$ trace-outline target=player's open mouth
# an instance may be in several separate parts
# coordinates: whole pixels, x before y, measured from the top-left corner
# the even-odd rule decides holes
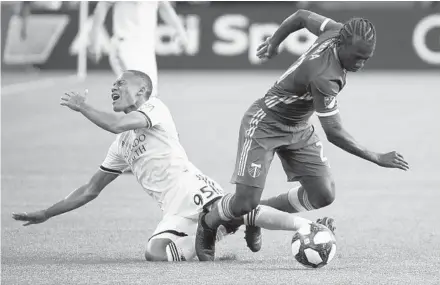
[[[112,100],[115,101],[119,99],[120,97],[120,95],[113,93],[112,96]]]

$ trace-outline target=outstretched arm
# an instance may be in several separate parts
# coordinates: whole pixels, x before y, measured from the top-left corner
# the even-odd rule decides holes
[[[394,151],[392,152],[381,154],[369,150],[360,144],[343,128],[341,119],[339,112],[336,96],[340,91],[342,83],[334,80],[327,80],[323,78],[315,78],[310,85],[310,91],[313,97],[313,101],[316,113],[326,134],[328,141],[340,148],[354,155],[379,165],[379,166],[391,168],[398,168],[404,170],[408,170],[409,168],[408,164],[404,159],[402,155]]]
[[[371,151],[358,143],[342,126],[341,119],[339,113],[326,117],[319,116],[319,118],[327,137],[328,141],[340,148],[354,155],[374,163],[382,167],[391,168],[398,168],[405,171],[409,169],[409,165],[404,159],[402,155],[395,151],[387,153],[381,154]]]
[[[300,9],[283,21],[279,28],[275,32],[275,33],[257,48],[257,56],[261,58],[270,58],[275,55],[276,55],[278,47],[290,34],[304,28],[308,29],[309,31],[318,36],[326,31],[340,29],[343,25],[331,19],[310,11]]]
[[[97,197],[104,188],[118,176],[118,174],[110,173],[98,170],[88,183],[80,187],[71,193],[64,199],[44,210],[30,213],[13,213],[13,219],[20,221],[27,221],[24,226],[41,223],[52,217],[74,210],[88,203]]]
[[[374,163],[378,163],[379,159],[379,154],[368,150],[357,142],[342,126],[341,118],[338,112],[336,114],[329,116],[319,116],[320,121],[323,128],[326,134],[328,141],[342,149],[352,154],[369,161]]]
[[[66,93],[61,99],[61,105],[66,106],[75,111],[79,112],[96,125],[105,130],[117,134],[123,132],[140,128],[149,127],[151,122],[145,114],[141,112],[131,112],[120,117],[115,114],[108,113],[98,110],[85,102],[87,91],[87,89],[84,94],[73,92]]]
[[[79,112],[92,122],[101,128],[112,133],[118,134],[126,131],[141,128],[148,127],[148,123],[144,115],[139,112],[131,112],[120,117],[113,114],[104,112],[97,109],[85,103],[80,109]]]

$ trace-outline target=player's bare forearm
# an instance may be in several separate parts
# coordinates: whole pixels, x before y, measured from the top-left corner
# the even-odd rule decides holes
[[[359,144],[348,132],[344,130],[340,130],[340,131],[333,133],[327,135],[328,140],[333,144],[346,151],[354,155],[374,163],[377,163],[378,159],[378,154],[370,151],[364,147]]]
[[[96,198],[103,189],[111,182],[118,177],[118,174],[112,173],[105,171],[98,170],[88,183],[75,190],[64,199],[45,210],[33,212],[13,213],[12,216],[15,220],[27,222],[22,226],[26,226],[34,224],[39,224],[44,222],[50,218],[76,209],[86,204]]]
[[[105,130],[116,134],[130,130],[149,127],[150,121],[146,114],[139,112],[130,112],[120,117],[114,114],[98,110],[86,103],[86,96],[89,90],[85,90],[84,95],[77,92],[66,92],[61,98],[60,105],[65,106],[73,110],[81,113],[88,119],[96,125]],[[132,108],[137,108],[133,104]]]
[[[146,118],[146,115],[140,112],[134,111],[124,115],[122,117],[117,115],[104,112],[96,109],[84,102],[79,106],[79,111],[87,118],[96,125],[105,130],[115,134],[118,134],[126,131],[150,127],[149,122]]]
[[[119,119],[117,115],[105,112],[98,110],[84,102],[81,106],[80,110],[79,111],[88,119],[96,125],[105,130],[115,134],[120,132],[118,128],[118,123]]]
[[[90,186],[86,184],[77,189],[70,194],[64,199],[45,210],[45,214],[47,218],[49,218],[71,211],[80,207],[86,204],[94,199],[99,195],[95,193],[88,190]]]
[[[349,153],[374,163],[378,163],[379,154],[374,152],[370,151],[361,145],[342,127],[341,120],[339,114],[327,117],[320,117],[320,120],[327,137],[328,141]]]

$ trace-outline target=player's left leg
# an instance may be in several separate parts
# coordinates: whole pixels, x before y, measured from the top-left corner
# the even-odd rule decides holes
[[[182,217],[175,215],[167,215],[159,224],[151,238],[149,239],[145,253],[145,257],[147,261],[188,261],[192,260],[196,257],[195,244],[195,235],[197,227],[197,219],[193,218]],[[216,241],[218,242],[222,240],[227,236],[234,233],[239,228],[235,227],[222,226],[217,233]]]
[[[145,253],[145,257],[147,261],[186,261],[194,259],[195,255],[195,239],[194,234],[197,227],[197,220],[175,215],[165,215],[164,217],[157,227],[151,238],[149,239]]]
[[[289,181],[299,181],[301,185],[292,188],[288,192],[272,198],[262,201],[262,203],[283,211],[294,213],[318,209],[329,205],[335,200],[335,183],[329,165],[327,158],[323,154],[322,142],[318,141],[299,149],[282,148],[277,153],[279,156]]]

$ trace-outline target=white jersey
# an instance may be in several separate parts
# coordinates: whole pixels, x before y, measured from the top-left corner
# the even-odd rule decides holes
[[[160,4],[156,1],[115,1],[113,9],[113,35],[119,38],[140,41],[146,44],[149,44],[154,47],[156,36],[158,4]]]
[[[202,174],[188,159],[187,155],[180,142],[174,122],[169,110],[159,98],[151,98],[136,111],[143,113],[148,123],[148,127],[129,131],[119,134],[109,149],[107,156],[101,167],[102,171],[120,174],[129,167],[145,191],[157,201],[162,210],[168,213],[178,212],[183,215],[191,215],[196,213],[200,207],[222,192],[220,188],[217,192],[216,185],[212,186],[213,182]],[[207,199],[203,199],[203,203],[198,203],[197,198],[193,203],[194,197],[207,183],[215,190]],[[183,198],[175,199],[176,195]]]

